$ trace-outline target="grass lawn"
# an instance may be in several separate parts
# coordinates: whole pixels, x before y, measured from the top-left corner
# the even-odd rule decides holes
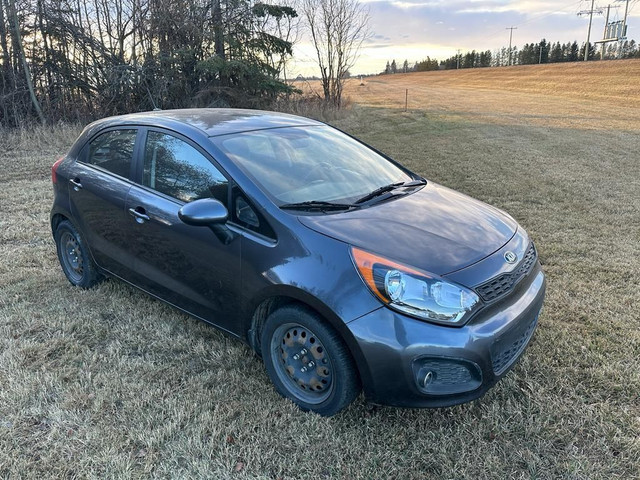
[[[630,98],[614,109],[606,94],[561,96],[561,89],[519,90],[515,87],[500,88],[499,71],[492,87],[439,81],[433,76],[367,80],[367,86],[351,85],[349,93],[356,107],[336,125],[374,145],[426,177],[507,210],[527,229],[537,244],[549,282],[546,305],[531,346],[515,369],[482,399],[463,406],[434,410],[397,409],[367,405],[362,398],[340,415],[328,419],[302,413],[275,393],[259,360],[249,348],[118,281],[109,280],[89,292],[70,287],[58,264],[48,222],[52,193],[49,168],[77,136],[78,128],[61,126],[22,132],[0,132],[0,183],[3,214],[0,218],[0,437],[0,478],[184,478],[345,479],[507,478],[640,479],[640,120],[635,108],[638,92],[615,93]],[[406,114],[392,92],[403,92],[410,80],[414,100]]]

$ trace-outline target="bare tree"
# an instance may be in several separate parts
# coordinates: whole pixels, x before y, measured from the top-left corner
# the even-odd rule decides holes
[[[298,14],[291,0],[205,0],[0,0],[0,128],[24,125],[34,120],[83,119],[154,108],[177,108],[193,106],[227,105],[264,108],[294,89],[284,82],[286,62],[290,59],[297,31]]]
[[[342,96],[346,72],[353,67],[358,57],[362,44],[369,34],[369,17],[367,9],[357,0],[302,0],[301,10],[307,25],[317,56],[318,65],[320,69],[323,91],[325,100],[340,108],[342,103]]]
[[[6,4],[9,16],[13,24],[13,28],[12,32],[15,48],[19,59],[22,65],[26,83],[34,110],[35,110],[41,123],[45,125],[46,121],[39,102],[36,96],[31,76],[31,72],[24,50],[22,42],[21,30],[16,7],[15,0],[7,0]]]

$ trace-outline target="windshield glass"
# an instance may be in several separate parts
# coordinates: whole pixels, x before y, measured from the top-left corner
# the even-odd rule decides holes
[[[328,126],[293,127],[254,131],[216,137],[211,139],[224,153],[250,176],[264,191],[272,196],[279,205],[313,201],[320,201],[336,203],[350,203],[385,185],[413,180],[409,175],[377,153],[344,134]]]

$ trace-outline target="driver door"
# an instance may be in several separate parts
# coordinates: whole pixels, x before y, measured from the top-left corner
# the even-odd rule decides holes
[[[130,223],[130,247],[134,257],[135,282],[149,292],[193,314],[232,332],[237,330],[231,320],[239,308],[240,274],[240,237],[235,237],[226,246],[209,227],[187,225],[178,218],[178,211],[185,203],[202,198],[214,198],[228,205],[229,182],[206,154],[186,139],[160,130],[147,130],[141,151],[142,175],[140,184],[133,186],[127,195],[125,211]]]

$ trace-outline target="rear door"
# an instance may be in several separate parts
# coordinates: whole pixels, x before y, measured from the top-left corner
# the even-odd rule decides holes
[[[129,127],[120,129],[111,129],[100,133],[91,139],[81,152],[70,173],[69,185],[72,215],[88,241],[93,257],[99,266],[119,276],[126,277],[132,259],[127,248],[127,241],[125,209],[125,201],[132,184],[130,179],[133,172],[133,159],[137,141],[138,129]]]
[[[128,248],[134,256],[135,283],[150,292],[193,314],[210,321],[229,331],[237,332],[232,320],[238,312],[240,285],[240,239],[237,235],[225,245],[210,228],[185,225],[178,217],[178,211],[185,203],[204,198],[215,198],[227,206],[229,195],[229,181],[207,154],[188,139],[166,131],[151,129],[145,132],[138,159],[141,164],[137,177],[137,184],[130,189],[125,203],[129,227]]]

